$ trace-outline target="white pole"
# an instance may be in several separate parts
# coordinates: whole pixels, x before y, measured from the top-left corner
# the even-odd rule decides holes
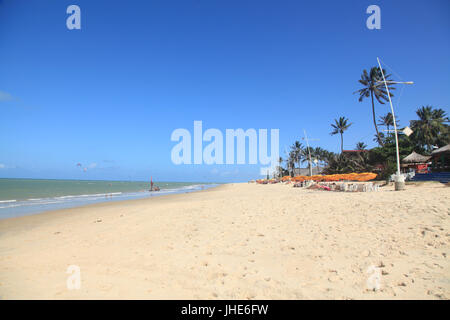
[[[307,145],[309,156],[309,162],[310,176],[312,176],[312,166],[311,157],[309,144],[306,132],[306,130],[304,130],[305,140],[306,138]]]
[[[401,178],[400,177],[400,160],[399,153],[398,138],[396,122],[394,111],[388,87],[384,74],[383,70],[380,63],[379,59],[377,56],[377,61],[381,72],[389,100],[392,115],[393,119],[395,137],[396,147],[397,167],[397,179]]]

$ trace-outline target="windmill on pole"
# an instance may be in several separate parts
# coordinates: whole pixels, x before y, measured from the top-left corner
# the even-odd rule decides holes
[[[377,60],[379,67],[380,72],[382,76],[383,81],[377,81],[380,83],[384,83],[391,110],[393,120],[394,132],[396,146],[396,150],[397,170],[395,177],[395,191],[403,190],[405,185],[404,178],[401,174],[400,167],[400,159],[398,139],[398,132],[397,128],[395,115],[390,93],[389,90],[388,83],[393,84],[406,84],[410,85],[415,84],[411,81],[404,82],[394,81],[387,81],[384,74],[379,58],[377,56]],[[411,128],[404,133],[408,135],[413,132],[410,132]]]
[[[312,165],[311,154],[310,150],[309,141],[317,141],[320,139],[308,139],[307,134],[305,128],[304,131],[304,138],[301,139],[306,140],[308,152],[309,161],[309,166],[310,176],[312,176]]]

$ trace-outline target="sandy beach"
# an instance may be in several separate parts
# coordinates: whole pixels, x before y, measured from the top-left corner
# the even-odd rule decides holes
[[[378,192],[353,193],[307,190],[285,185],[260,185],[243,183],[225,185],[201,192],[157,197],[149,199],[104,203],[16,218],[0,220],[0,299],[446,299],[450,298],[450,188],[440,183],[409,184],[406,191],[394,192],[392,187],[384,187]],[[66,272],[69,265],[80,266],[82,288],[68,291],[66,283],[69,276]],[[375,267],[381,272],[380,290],[368,290],[367,282]]]

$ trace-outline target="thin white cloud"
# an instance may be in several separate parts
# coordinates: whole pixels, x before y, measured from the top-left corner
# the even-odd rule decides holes
[[[223,177],[237,176],[239,172],[239,171],[237,168],[233,170],[220,171],[220,175]]]
[[[0,169],[16,169],[19,168],[15,165],[8,165],[1,163],[0,164]]]
[[[93,169],[93,168],[97,167],[97,163],[91,163],[88,167],[89,169]]]
[[[8,101],[13,100],[13,96],[10,94],[6,92],[2,91],[0,91],[0,101]]]

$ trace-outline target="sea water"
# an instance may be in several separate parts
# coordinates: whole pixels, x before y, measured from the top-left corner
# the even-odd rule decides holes
[[[196,191],[212,187],[217,184],[203,183],[165,182],[158,182],[153,185],[159,187],[161,191],[157,191],[150,192],[150,183],[142,181],[111,181],[89,180],[55,180],[33,179],[0,179],[0,219],[38,213],[50,210],[60,209],[80,206],[93,203],[109,201],[146,198],[155,196]]]

